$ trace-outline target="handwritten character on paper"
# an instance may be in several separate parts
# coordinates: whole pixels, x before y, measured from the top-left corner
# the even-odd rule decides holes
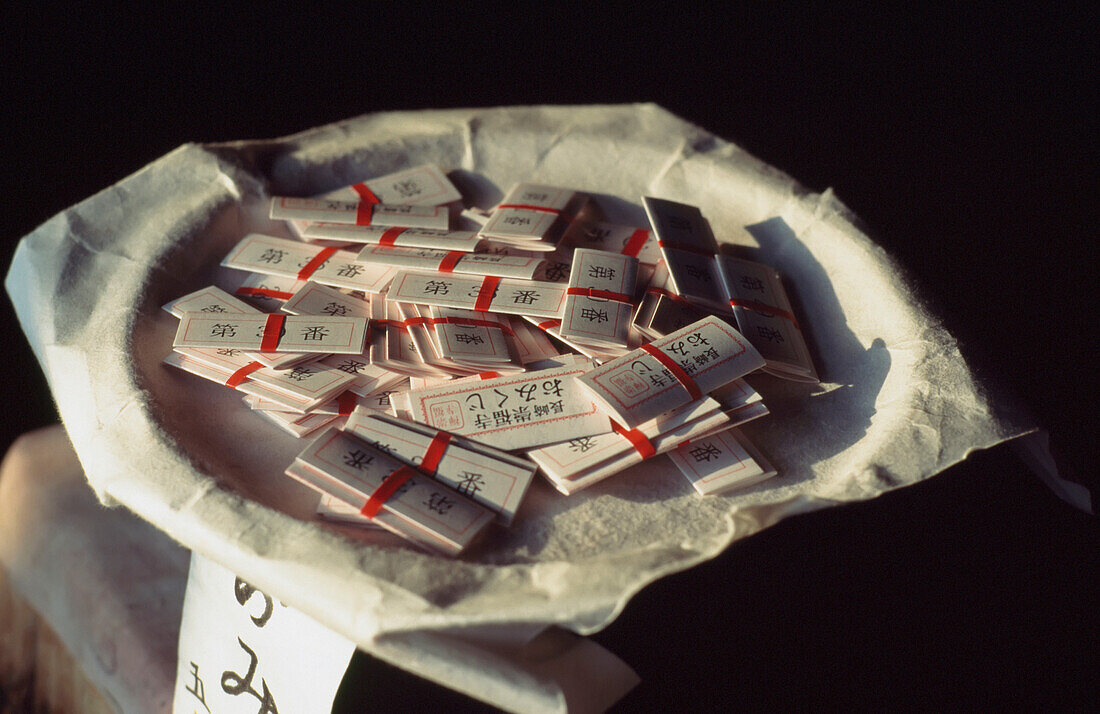
[[[317,325],[315,326],[306,326],[302,328],[302,339],[305,341],[323,341],[330,333],[329,329],[322,325]]]
[[[223,313],[227,312],[226,308],[219,304],[212,304],[202,308],[200,311],[206,313]]]
[[[335,302],[328,302],[322,309],[322,313],[334,316],[346,316],[349,311],[348,307]]]
[[[317,371],[307,366],[296,366],[287,374],[288,378],[296,381],[301,382],[306,380],[313,375],[318,373]]]
[[[456,503],[454,500],[449,498],[444,494],[437,492],[433,492],[429,497],[427,501],[421,502],[431,510],[442,515],[446,515]]]
[[[281,263],[282,259],[287,255],[288,251],[279,249],[268,248],[264,250],[260,257],[258,258],[258,262],[264,262],[270,264],[276,264]]]
[[[536,290],[524,289],[518,289],[514,291],[512,296],[514,304],[522,304],[529,305],[534,303],[542,297]]]
[[[451,283],[447,281],[433,280],[428,280],[423,287],[423,294],[445,295],[449,294],[449,290]]]
[[[351,374],[359,374],[363,368],[367,366],[367,362],[351,359],[345,359],[336,367],[341,371]]]
[[[259,617],[250,615],[250,617],[254,625],[260,628],[264,627],[270,619],[273,613],[273,602],[272,598],[240,578],[236,576],[234,586],[234,594],[238,603],[243,606],[247,604],[254,594],[258,594],[262,597],[264,604],[264,608]]]
[[[337,276],[342,277],[354,278],[363,273],[365,267],[354,263],[348,263],[341,266],[337,272]]]
[[[762,280],[758,278],[746,275],[741,275],[740,284],[744,289],[764,293],[765,289]]]
[[[355,449],[344,454],[343,460],[345,464],[358,470],[365,470],[373,460],[374,457],[358,449]]]
[[[591,308],[582,308],[580,316],[581,318],[591,322],[603,323],[608,321],[608,315],[606,310],[599,310]]]
[[[689,450],[689,454],[697,463],[702,462],[707,462],[718,459],[721,455],[722,451],[710,442],[705,442]]]
[[[249,655],[250,661],[247,672],[244,677],[233,671],[227,670],[222,673],[221,684],[223,691],[233,696],[248,694],[256,698],[261,705],[256,714],[278,714],[276,704],[265,679],[261,678],[263,692],[261,696],[252,686],[252,681],[255,674],[258,662],[258,658],[254,651],[246,645],[242,639],[238,637],[238,642],[241,648]]]
[[[459,473],[460,481],[455,487],[458,492],[467,496],[473,496],[486,484],[482,474],[468,471],[463,471]]]
[[[607,279],[609,280],[614,278],[616,270],[613,268],[602,266],[594,265],[589,267],[589,271],[588,273],[589,277],[596,279]]]
[[[191,669],[192,682],[190,686],[185,686],[185,690],[193,695],[203,706],[208,713],[211,710],[205,701],[205,687],[203,681],[198,675],[199,667],[195,662],[190,661]]]
[[[238,325],[227,323],[216,323],[211,328],[211,336],[231,338],[236,336]]]

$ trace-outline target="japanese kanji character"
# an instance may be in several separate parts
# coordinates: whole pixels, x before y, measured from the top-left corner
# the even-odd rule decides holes
[[[550,282],[558,282],[567,279],[570,273],[571,264],[559,261],[547,262],[544,267],[543,276],[544,280]]]
[[[686,337],[687,342],[693,347],[697,347],[701,345],[710,345],[709,341],[700,333],[692,333]]]
[[[533,394],[538,388],[536,383],[529,383],[514,389],[515,393],[516,392],[523,398],[524,402],[528,402],[532,401],[536,398]]]
[[[205,703],[205,689],[203,681],[198,677],[198,666],[195,662],[191,661],[191,674],[194,682],[189,686],[185,686],[185,690],[195,696],[208,712],[210,712],[209,706]]]
[[[492,416],[495,422],[495,426],[499,427],[507,425],[511,423],[511,417],[510,412],[506,409],[493,411]]]
[[[486,484],[482,474],[465,471],[459,472],[460,482],[455,485],[455,489],[460,493],[467,496],[473,496]]]
[[[482,344],[484,341],[481,335],[474,333],[459,333],[454,336],[457,342],[465,344]]]
[[[334,302],[328,302],[322,309],[322,313],[334,316],[344,316],[348,314],[349,308],[345,305]]]
[[[217,304],[212,304],[202,308],[200,312],[209,313],[223,313],[228,312],[224,306]]]
[[[237,325],[233,324],[225,324],[219,323],[211,326],[211,336],[226,337],[232,338],[236,336],[236,331]]]
[[[530,406],[520,406],[513,410],[512,415],[512,419],[514,423],[520,423],[529,422],[531,419]]]
[[[780,343],[784,342],[784,338],[779,330],[762,325],[757,325],[756,328],[757,334],[762,338]]]
[[[598,322],[600,323],[609,321],[608,320],[607,310],[599,310],[591,308],[582,308],[580,315],[582,319],[588,320],[590,322]]]
[[[677,341],[667,346],[668,352],[682,356],[686,356],[686,346],[684,341]]]
[[[307,366],[296,366],[288,373],[287,378],[300,382],[307,380],[312,375],[317,373],[317,371]]]
[[[693,448],[689,451],[689,455],[698,463],[704,461],[708,462],[714,459],[718,459],[721,455],[721,450],[709,442],[705,442]]]
[[[395,182],[393,185],[393,189],[399,193],[404,198],[409,198],[421,193],[422,189],[418,182],[411,179]]]
[[[696,265],[689,264],[684,266],[684,269],[687,274],[693,278],[707,283],[711,282],[711,276],[709,271]]]
[[[364,266],[353,263],[348,263],[341,266],[337,272],[337,276],[352,278],[356,277],[364,271]]]
[[[445,295],[449,294],[449,288],[451,283],[446,281],[430,280],[425,283],[423,290],[423,294]]]
[[[610,230],[594,226],[587,229],[584,234],[586,238],[589,242],[595,242],[602,243],[610,234]]]
[[[231,357],[239,355],[242,351],[238,349],[232,348],[221,348],[216,351],[218,355]]]
[[[359,449],[355,449],[346,453],[343,458],[346,465],[359,470],[365,470],[369,464],[373,461],[373,456]]]
[[[322,325],[320,326],[307,326],[302,328],[302,339],[305,341],[322,341],[330,333],[327,327]]]
[[[578,453],[583,453],[594,447],[596,444],[593,437],[587,436],[569,440],[568,445],[571,451]]]
[[[476,428],[480,430],[485,429],[492,425],[492,420],[483,413],[478,413],[475,417],[474,424]]]
[[[531,220],[529,217],[514,215],[508,215],[502,222],[509,225],[522,226],[526,226],[531,224]]]
[[[433,492],[429,497],[427,501],[421,502],[431,510],[444,515],[457,503],[442,493],[437,492]]]
[[[617,270],[612,268],[594,265],[589,267],[589,271],[588,273],[589,277],[597,279],[613,279]]]
[[[512,295],[514,304],[523,304],[530,305],[540,299],[540,294],[534,290],[515,290]]]
[[[763,293],[765,289],[762,280],[758,278],[746,275],[742,275],[741,278],[740,283],[743,288],[747,290],[759,291],[759,292]]]
[[[564,412],[563,400],[559,400],[552,402],[548,405],[549,407],[550,413],[555,413],[559,414]]]
[[[277,264],[281,262],[282,258],[286,256],[287,251],[280,249],[273,249],[269,248],[264,250],[262,254],[258,259],[259,262],[265,262],[271,264]]]
[[[360,361],[355,359],[347,358],[342,361],[336,368],[350,374],[359,374],[363,368],[367,366],[367,362]]]

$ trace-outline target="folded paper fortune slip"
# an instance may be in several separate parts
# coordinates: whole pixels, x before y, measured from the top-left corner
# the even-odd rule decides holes
[[[125,505],[176,539],[371,651],[381,651],[394,633],[497,630],[554,623],[584,634],[605,627],[641,585],[719,554],[730,543],[796,513],[867,498],[925,479],[981,449],[1027,432],[1032,426],[978,383],[949,336],[915,296],[891,259],[858,230],[831,192],[816,196],[736,147],[651,105],[398,112],[373,115],[298,134],[292,140],[184,146],[50,220],[21,242],[5,282],[91,484],[104,503]],[[786,279],[823,384],[815,386],[762,378],[755,383],[773,414],[742,429],[780,475],[729,495],[701,498],[666,458],[653,459],[567,499],[536,479],[511,529],[485,539],[457,560],[421,553],[383,532],[356,532],[313,520],[315,496],[281,474],[302,446],[275,426],[256,419],[236,393],[160,366],[171,345],[177,321],[159,306],[211,283],[232,293],[241,278],[217,263],[247,234],[292,238],[285,226],[267,218],[271,196],[307,197],[427,162],[441,166],[457,184],[469,187],[466,204],[489,210],[514,184],[527,183],[600,191],[601,220],[618,225],[648,226],[640,196],[655,196],[699,206],[721,250],[733,244],[746,247]],[[426,656],[417,673],[446,681],[450,671]]]

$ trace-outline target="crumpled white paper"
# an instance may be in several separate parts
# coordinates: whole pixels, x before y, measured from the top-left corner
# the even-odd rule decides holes
[[[868,498],[934,475],[969,454],[1030,430],[1029,423],[978,385],[951,338],[922,305],[887,254],[860,232],[832,193],[813,194],[748,154],[651,104],[397,112],[368,115],[278,140],[183,146],[119,183],[54,217],[21,242],[5,283],[93,488],[104,502],[124,504],[174,538],[369,649],[385,641],[412,643],[427,630],[439,635],[526,631],[551,623],[587,634],[607,625],[637,590],[661,576],[713,557],[730,544],[789,515]],[[654,459],[567,500],[539,480],[513,525],[456,560],[418,553],[391,536],[322,524],[311,518],[316,497],[281,473],[302,444],[254,416],[234,392],[163,366],[176,322],[158,306],[212,281],[232,290],[240,275],[216,266],[229,247],[250,230],[288,236],[283,226],[265,219],[267,195],[310,195],[428,161],[441,165],[464,194],[467,205],[490,208],[515,181],[534,181],[592,192],[608,221],[645,226],[639,196],[647,194],[700,205],[719,242],[756,248],[754,257],[778,269],[790,287],[824,383],[819,389],[764,377],[753,380],[773,415],[744,429],[781,473],[754,487],[725,496],[700,498],[666,459]]]

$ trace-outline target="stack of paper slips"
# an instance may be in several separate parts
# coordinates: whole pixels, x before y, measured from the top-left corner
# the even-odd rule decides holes
[[[759,371],[799,382],[818,379],[798,321],[779,276],[766,266],[723,253],[698,207],[649,196],[641,200],[652,227],[604,221],[597,201],[574,189],[530,183],[515,184],[494,208],[461,207],[461,195],[438,167],[426,165],[380,176],[319,196],[273,198],[270,217],[285,220],[296,240],[254,233],[242,236],[221,263],[242,275],[230,291],[208,286],[164,306],[181,321],[166,363],[241,392],[249,409],[294,437],[317,436],[286,472],[318,492],[317,513],[325,519],[386,529],[439,552],[458,554],[481,532],[513,523],[536,470],[557,490],[569,496],[666,452],[694,491],[706,496],[756,483],[777,473],[736,426],[769,414],[761,395],[742,378]]]

